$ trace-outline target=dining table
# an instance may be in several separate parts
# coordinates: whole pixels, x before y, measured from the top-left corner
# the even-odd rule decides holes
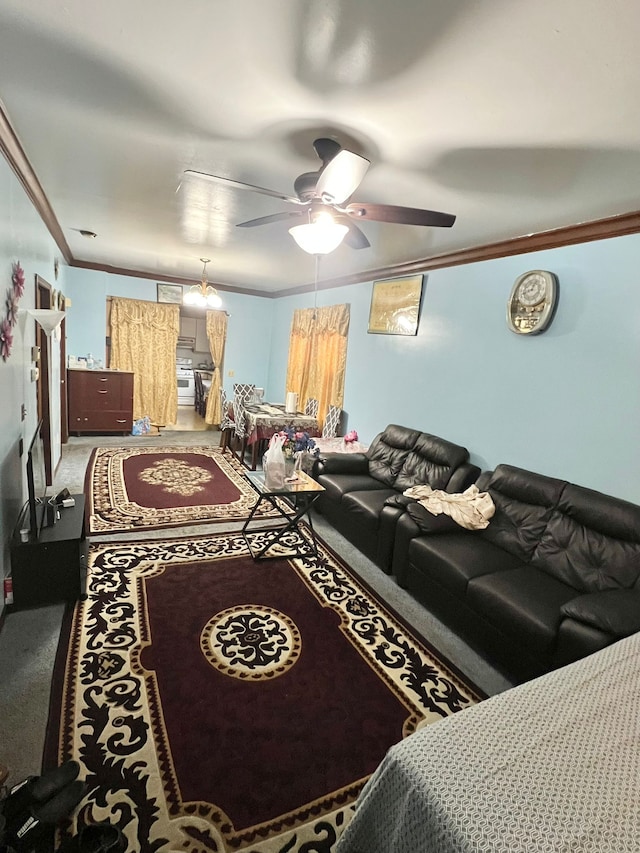
[[[320,435],[319,423],[317,418],[301,412],[290,413],[285,411],[285,405],[278,403],[266,403],[254,404],[248,403],[245,408],[247,439],[247,447],[251,447],[251,470],[256,470],[260,447],[263,442],[268,441],[274,434],[291,427],[300,432],[307,432],[312,438]]]

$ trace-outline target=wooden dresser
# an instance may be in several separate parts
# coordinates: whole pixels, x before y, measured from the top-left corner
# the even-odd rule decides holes
[[[133,373],[114,370],[71,369],[67,370],[68,394],[68,429],[71,434],[94,433],[131,433],[133,422]]]

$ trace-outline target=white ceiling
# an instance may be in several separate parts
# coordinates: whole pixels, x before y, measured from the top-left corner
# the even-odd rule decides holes
[[[0,98],[59,222],[74,259],[149,273],[156,277],[199,278],[202,256],[211,258],[209,279],[233,287],[273,293],[313,281],[313,258],[297,248],[283,223],[236,229],[237,222],[289,209],[281,200],[196,180],[181,180],[184,169],[202,170],[292,195],[295,176],[320,166],[311,142],[318,136],[332,136],[373,163],[352,200],[435,209],[458,215],[453,229],[362,222],[372,248],[356,250],[343,246],[322,260],[321,279],[355,275],[451,251],[640,209],[640,2],[631,0],[261,0],[0,0]],[[84,239],[77,229],[96,231],[97,239]]]

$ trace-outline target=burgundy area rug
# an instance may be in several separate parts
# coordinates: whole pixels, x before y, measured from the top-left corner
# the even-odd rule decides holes
[[[92,453],[87,466],[84,490],[89,533],[117,533],[223,521],[237,521],[247,517],[257,499],[257,494],[243,475],[243,466],[232,455],[223,453],[218,447],[196,446],[187,448],[134,446],[129,448],[96,448]],[[276,515],[274,509],[266,509],[258,515]]]
[[[388,608],[321,542],[319,560],[281,558],[254,563],[239,533],[227,533],[195,538],[91,545],[87,600],[77,604],[63,629],[52,693],[46,764],[55,765],[74,758],[90,788],[64,838],[85,823],[107,819],[120,825],[132,851],[251,851],[255,853],[331,852],[351,816],[356,797],[388,748],[423,725],[433,723],[478,701],[482,694]]]

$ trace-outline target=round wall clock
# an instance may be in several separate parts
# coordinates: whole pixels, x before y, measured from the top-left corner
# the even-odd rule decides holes
[[[541,270],[533,270],[523,274],[517,278],[511,290],[507,306],[507,324],[512,331],[518,334],[539,334],[549,326],[553,318],[558,299],[558,282],[556,276],[550,272]]]

